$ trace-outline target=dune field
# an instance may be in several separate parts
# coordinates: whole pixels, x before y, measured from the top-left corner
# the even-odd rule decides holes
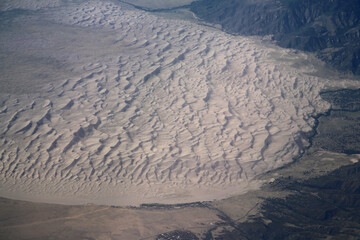
[[[262,182],[253,178],[258,175],[289,163],[309,145],[307,132],[311,131],[315,123],[312,117],[328,109],[330,105],[320,98],[319,92],[325,88],[357,86],[352,81],[335,81],[315,76],[316,68],[311,62],[312,57],[304,53],[263,44],[257,39],[229,35],[219,30],[186,21],[165,19],[120,3],[108,1],[44,1],[38,1],[38,10],[19,13],[10,19],[14,28],[2,30],[0,52],[14,57],[4,70],[8,84],[20,75],[31,87],[21,90],[21,83],[12,93],[8,93],[3,79],[0,98],[0,196],[27,200],[63,203],[92,203],[118,205],[135,205],[152,202],[173,203],[220,199],[259,187]],[[7,12],[20,7],[8,0],[1,10]],[[24,56],[32,63],[23,63]],[[36,59],[44,60],[35,66]],[[37,71],[44,74],[32,74]]]

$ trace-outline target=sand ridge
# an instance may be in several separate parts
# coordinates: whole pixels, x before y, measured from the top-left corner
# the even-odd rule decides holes
[[[57,7],[62,5],[66,2],[63,0],[51,0],[53,1],[45,0],[35,0],[37,1],[29,0],[2,0],[0,4],[0,11],[5,11],[17,9],[28,10],[38,10],[44,8],[48,8]],[[69,2],[72,0],[66,0]]]
[[[306,59],[306,55],[275,47],[268,48],[249,38],[231,36],[215,30],[184,21],[166,20],[138,10],[129,10],[111,2],[90,1],[85,3],[47,10],[44,15],[55,23],[89,29],[107,29],[113,32],[118,48],[110,58],[102,55],[103,48],[88,50],[98,52],[97,57],[83,67],[84,73],[80,76],[44,85],[42,93],[23,95],[1,95],[0,124],[0,194],[18,198],[52,202],[75,203],[94,202],[92,203],[134,205],[147,202],[163,202],[167,203],[209,200],[226,197],[259,186],[251,180],[257,175],[290,162],[309,144],[304,134],[312,129],[315,120],[310,116],[328,110],[329,105],[320,99],[319,92],[327,83],[322,79],[306,74],[313,69],[292,67],[292,63]],[[274,53],[286,56],[290,61],[278,62],[269,56]]]

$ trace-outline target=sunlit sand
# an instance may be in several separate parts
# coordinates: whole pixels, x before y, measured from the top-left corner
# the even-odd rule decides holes
[[[261,45],[259,41],[250,38],[227,35],[220,31],[189,22],[159,18],[142,11],[104,1],[93,1],[82,3],[58,4],[54,1],[35,17],[28,17],[25,24],[42,26],[45,22],[51,27],[37,29],[44,37],[24,39],[20,47],[11,51],[31,55],[37,45],[41,56],[64,62],[53,81],[36,85],[36,90],[10,95],[3,91],[0,95],[0,195],[21,199],[65,203],[90,203],[130,205],[153,202],[170,203],[201,201],[224,198],[261,186],[261,181],[252,180],[255,176],[293,161],[310,144],[305,133],[311,131],[315,123],[311,116],[326,111],[330,105],[320,99],[319,90],[334,86],[347,86],[347,81],[331,82],[309,74],[315,71],[306,54],[271,46]],[[62,42],[49,37],[57,31],[56,27],[63,28]],[[9,73],[14,77],[18,66],[14,65]],[[4,42],[11,42],[11,36],[2,36]],[[36,76],[31,75],[27,80],[36,83]],[[47,38],[52,45],[48,47],[42,42]],[[21,25],[24,19],[16,22]]]

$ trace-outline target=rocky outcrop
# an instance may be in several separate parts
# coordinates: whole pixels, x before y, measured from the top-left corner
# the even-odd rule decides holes
[[[214,238],[211,234],[207,239],[237,240],[248,239],[353,239],[358,239],[360,226],[360,199],[360,185],[359,181],[360,163],[343,167],[324,176],[303,181],[299,181],[287,178],[279,179],[272,183],[271,189],[277,190],[292,191],[293,193],[284,198],[267,198],[263,203],[259,214],[253,215],[245,222],[233,223],[228,223],[229,228],[224,230]]]
[[[263,1],[251,0],[225,0],[221,1],[213,0],[202,0],[192,4],[191,9],[198,17],[206,21],[216,24],[220,24],[224,30],[234,34],[251,35],[261,35],[259,36],[271,35],[273,40],[275,40],[279,46],[313,52],[320,58],[334,67],[342,71],[349,72],[360,75],[360,2],[356,0],[323,0],[319,1],[281,0],[267,0]]]

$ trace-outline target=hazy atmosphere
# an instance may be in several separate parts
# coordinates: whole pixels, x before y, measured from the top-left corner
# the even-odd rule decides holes
[[[272,35],[233,34],[222,21],[204,22],[200,7],[189,0],[180,1],[142,0],[126,1],[2,0],[0,7],[0,197],[44,203],[69,204],[97,204],[123,207],[157,203],[170,204],[216,201],[261,190],[263,186],[273,182],[279,174],[268,177],[260,177],[295,161],[308,152],[309,148],[314,146],[322,149],[321,154],[330,154],[336,145],[320,145],[331,140],[313,136],[333,128],[319,116],[327,114],[340,102],[320,94],[339,89],[359,89],[360,83],[352,73],[339,71],[324,60],[324,52],[312,52],[297,48],[282,48],[280,37],[271,42]],[[314,169],[323,168],[316,177],[360,160],[359,152],[355,139],[352,155],[338,155],[340,160],[336,164],[312,165]],[[124,230],[120,235],[109,239],[141,239]],[[338,119],[344,115],[330,115],[331,119]],[[246,205],[253,200],[243,200],[239,204]],[[160,234],[163,230],[150,234]]]

